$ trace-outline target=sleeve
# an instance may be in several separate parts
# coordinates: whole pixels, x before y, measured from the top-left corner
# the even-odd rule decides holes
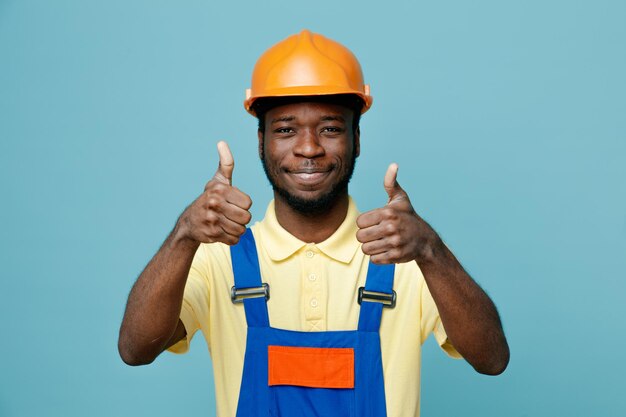
[[[208,329],[208,325],[205,325],[208,317],[210,286],[208,260],[208,255],[205,245],[201,244],[195,254],[186,283],[180,315],[180,318],[184,325],[186,332],[186,337],[181,340],[167,349],[168,351],[179,354],[186,353],[189,349],[190,342],[196,332],[200,329]]]
[[[422,277],[421,289],[420,287],[421,307],[421,321],[420,325],[421,337],[421,341],[423,344],[431,332],[433,333],[436,340],[439,345],[446,354],[452,358],[461,359],[462,357],[450,342],[442,322],[436,305],[429,290],[425,280]]]

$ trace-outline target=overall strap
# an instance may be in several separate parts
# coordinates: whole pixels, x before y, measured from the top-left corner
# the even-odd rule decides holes
[[[252,230],[248,228],[237,244],[231,247],[231,254],[235,285],[233,288],[233,294],[238,290],[261,287],[262,285],[258,256]],[[269,327],[269,320],[267,306],[265,297],[243,298],[243,301],[248,327]]]
[[[395,304],[395,294],[393,291],[393,287],[395,264],[379,265],[370,261],[366,277],[365,290],[367,292],[393,295]],[[359,331],[379,332],[383,306],[383,302],[369,301],[363,297],[361,304],[358,327]]]

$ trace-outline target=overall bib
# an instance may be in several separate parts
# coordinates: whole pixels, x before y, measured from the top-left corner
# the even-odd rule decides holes
[[[379,331],[383,305],[395,306],[395,294],[392,289],[393,285],[394,265],[376,265],[370,262],[368,269],[365,288],[359,288],[360,312],[357,330],[347,331],[303,332],[279,329],[270,327],[266,301],[269,297],[269,286],[262,283],[257,252],[252,232],[249,228],[236,245],[231,247],[231,252],[235,283],[231,295],[233,302],[243,301],[248,329],[242,379],[236,417],[386,417],[386,408]]]

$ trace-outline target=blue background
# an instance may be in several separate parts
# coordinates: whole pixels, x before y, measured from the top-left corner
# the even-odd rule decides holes
[[[389,162],[399,162],[399,181],[409,193],[416,210],[435,227],[467,268],[498,304],[513,355],[506,373],[496,378],[476,374],[466,362],[449,360],[429,338],[423,357],[422,416],[624,416],[626,408],[624,389],[626,226],[626,3],[622,1],[388,1],[369,5],[355,1],[294,2],[34,1],[0,0],[0,182],[2,247],[0,253],[0,416],[165,416],[182,412],[189,416],[214,415],[212,371],[204,340],[197,336],[187,356],[164,355],[149,367],[127,368],[116,354],[117,334],[129,288],[185,208],[201,191],[217,167],[216,141],[227,139],[236,158],[234,183],[253,198],[253,218],[259,221],[272,194],[256,155],[256,122],[241,106],[255,60],[268,46],[305,27],[347,44],[359,58],[376,102],[362,122],[362,152],[350,190],[362,211],[382,206],[387,199],[381,182]]]

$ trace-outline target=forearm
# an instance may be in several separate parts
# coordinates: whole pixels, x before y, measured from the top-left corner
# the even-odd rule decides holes
[[[489,374],[499,374],[506,368],[509,358],[509,350],[496,308],[489,298],[464,270],[433,229],[415,212],[408,195],[397,182],[397,164],[390,164],[384,179],[384,186],[389,198],[386,206],[361,214],[357,219],[357,238],[362,244],[362,251],[371,257],[372,262],[381,264],[402,263],[415,261],[423,272],[427,285],[439,311],[442,322],[453,345],[464,358],[479,372]]]
[[[450,341],[460,354],[480,373],[496,375],[503,372],[509,362],[509,349],[495,305],[487,295],[473,280],[466,272],[454,256],[440,240],[433,248],[428,261],[423,260],[418,263],[423,273],[429,289],[438,308],[440,316]]]
[[[185,285],[194,255],[199,243],[179,238],[176,227],[138,278],[130,293],[120,331],[118,346],[121,357],[127,364],[138,365],[150,363],[165,349],[167,343],[175,332],[181,309]]]
[[[186,208],[179,218],[172,232],[137,280],[130,293],[119,335],[118,348],[123,360],[128,364],[137,365],[150,363],[167,347],[184,337],[185,329],[179,321],[185,286],[194,256],[200,244],[219,242],[234,246],[246,230],[246,225],[252,219],[249,210],[252,204],[250,197],[231,185],[234,160],[226,142],[218,142],[218,150],[220,159],[218,169],[213,177],[206,185],[202,194]]]

